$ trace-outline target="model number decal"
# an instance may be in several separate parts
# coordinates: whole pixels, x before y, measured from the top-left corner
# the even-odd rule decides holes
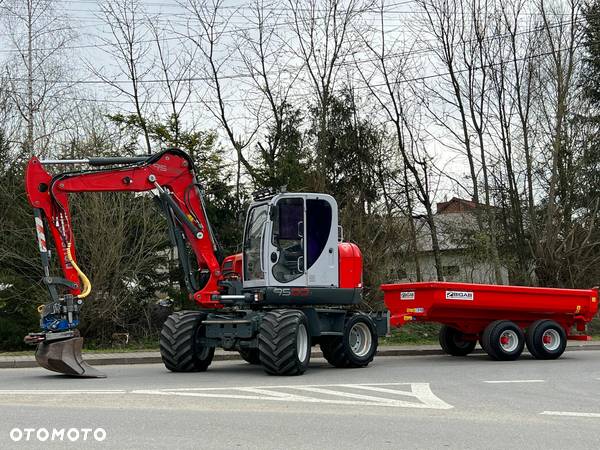
[[[300,296],[305,297],[310,295],[310,289],[306,288],[274,288],[273,290],[274,294],[278,295],[279,296]]]
[[[415,292],[413,291],[405,291],[400,293],[400,299],[403,300],[414,300],[415,298]]]
[[[471,291],[446,291],[446,296],[444,297],[448,300],[462,300],[473,301],[474,297],[474,293]]]

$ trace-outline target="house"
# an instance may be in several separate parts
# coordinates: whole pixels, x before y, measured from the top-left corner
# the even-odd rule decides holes
[[[438,203],[434,219],[436,225],[442,263],[442,269],[445,281],[449,281],[496,284],[494,267],[487,251],[481,248],[481,236],[477,222],[476,212],[478,205],[473,201],[454,197],[448,201]],[[413,219],[416,230],[418,257],[422,281],[429,281],[438,280],[432,248],[432,242],[430,230],[424,218],[421,216]],[[417,273],[414,259],[411,258],[393,270],[390,276],[400,282],[417,281]],[[509,284],[508,268],[502,265],[500,269],[503,284]],[[479,207],[484,208],[484,204]]]

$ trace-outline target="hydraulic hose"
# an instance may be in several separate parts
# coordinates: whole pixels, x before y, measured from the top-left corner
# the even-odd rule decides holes
[[[71,252],[71,245],[68,243],[67,248],[66,257],[76,271],[83,284],[83,289],[81,293],[77,295],[77,298],[83,299],[89,295],[92,287],[90,282],[88,278],[79,267],[72,257]]]

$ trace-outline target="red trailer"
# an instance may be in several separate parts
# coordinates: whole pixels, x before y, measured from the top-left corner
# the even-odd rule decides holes
[[[391,314],[391,325],[399,327],[410,321],[443,323],[439,336],[440,344],[446,353],[456,356],[464,356],[472,352],[478,340],[490,357],[497,360],[513,360],[519,357],[525,345],[534,357],[540,359],[556,359],[564,352],[567,339],[586,340],[592,339],[585,334],[586,325],[598,311],[598,288],[584,290],[491,285],[441,282],[382,284],[385,303]]]

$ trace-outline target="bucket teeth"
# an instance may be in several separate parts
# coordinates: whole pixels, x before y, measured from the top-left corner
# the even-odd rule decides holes
[[[83,361],[82,354],[83,337],[74,337],[68,339],[50,342],[43,342],[38,345],[35,356],[37,361],[40,366],[49,370],[71,376],[91,378],[105,378],[106,375]]]

